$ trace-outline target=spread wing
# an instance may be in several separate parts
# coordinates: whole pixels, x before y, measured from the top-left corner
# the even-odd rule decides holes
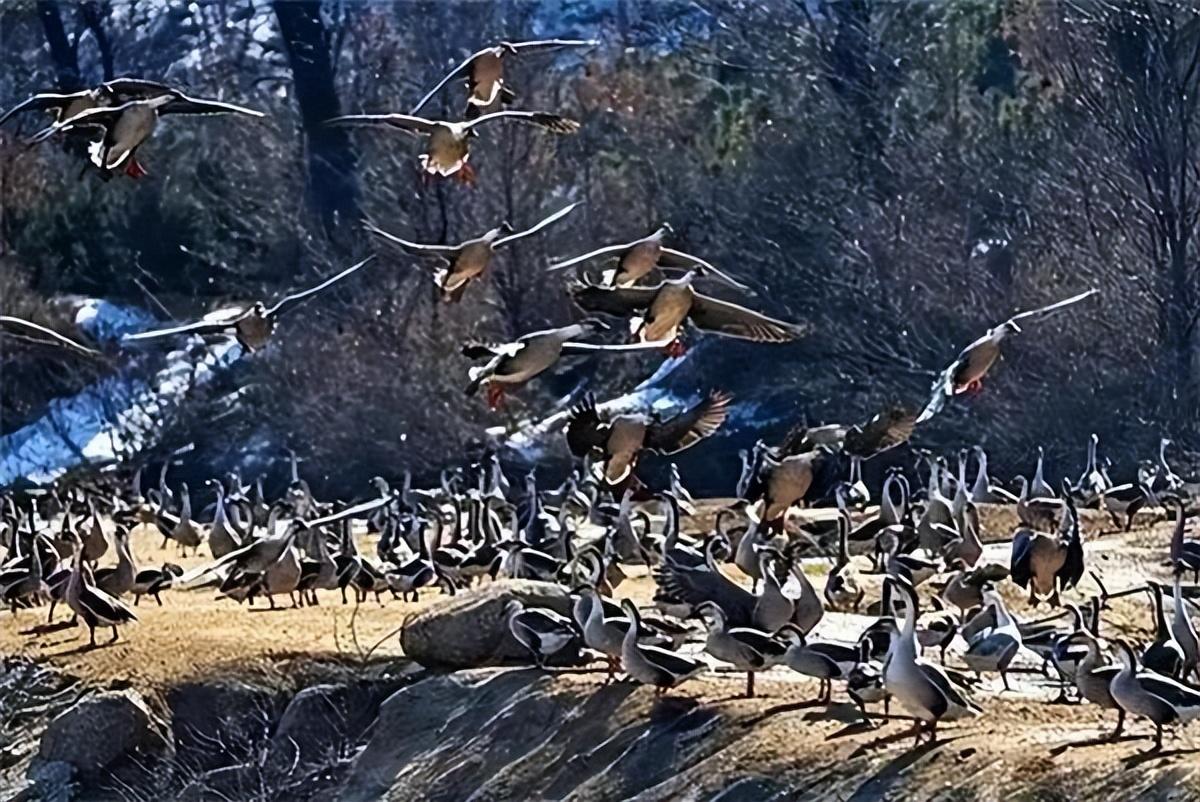
[[[73,93],[58,93],[48,92],[36,94],[12,107],[0,117],[0,126],[14,115],[26,111],[43,111],[53,109],[61,109],[73,101],[86,95],[89,90],[83,90]]]
[[[848,454],[868,458],[905,442],[910,438],[916,422],[916,415],[910,410],[902,406],[893,406],[878,413],[865,423],[856,425],[847,430],[843,442],[843,448]]]
[[[497,240],[492,244],[494,249],[531,235],[552,224],[565,216],[575,209],[581,202],[574,202],[548,216],[532,227],[524,231],[512,234],[506,237]]]
[[[797,424],[790,430],[777,450],[781,457],[801,454],[813,450],[820,445],[835,447],[840,447],[848,430],[845,426],[838,424],[832,424],[815,427],[810,427],[802,422]]]
[[[463,124],[465,128],[469,129],[486,122],[502,120],[532,125],[556,134],[574,134],[579,128],[581,123],[554,113],[534,111],[505,110],[480,116]]]
[[[132,100],[118,106],[98,107],[88,109],[67,119],[59,121],[33,135],[29,140],[30,145],[41,142],[60,132],[77,128],[88,127],[106,128],[114,123],[123,112],[132,107],[145,102],[140,100]]]
[[[646,433],[645,447],[660,454],[673,454],[686,449],[716,432],[725,421],[732,396],[721,391],[713,391],[708,397],[691,408],[665,421],[649,426]]]
[[[636,240],[631,242],[606,246],[597,249],[592,251],[560,262],[553,263],[547,268],[548,272],[561,270],[592,259],[598,257],[610,254],[622,253],[642,241]]]
[[[1093,288],[1082,293],[1052,304],[1032,310],[1019,313],[1009,318],[1007,322],[1014,322],[1023,319],[1053,312],[1074,304],[1086,299],[1092,295],[1097,294],[1098,290]]]
[[[582,40],[552,39],[550,40],[533,40],[521,42],[506,42],[502,43],[505,48],[518,51],[547,50],[569,47],[595,46],[600,44],[599,40]]]
[[[470,66],[477,58],[494,48],[486,48],[472,54],[450,71],[411,109],[410,114],[415,115],[451,80],[466,73]]]
[[[804,326],[773,319],[738,305],[695,293],[689,316],[693,323],[699,328],[720,334],[760,342],[772,342],[779,343],[792,341],[805,332]]]
[[[665,339],[663,340],[617,344],[567,342],[562,345],[562,355],[582,355],[600,352],[623,353],[638,352],[665,348],[672,340]]]
[[[437,123],[428,119],[407,115],[393,113],[391,114],[371,114],[343,115],[325,120],[324,125],[349,126],[371,126],[378,125],[398,128],[407,131],[429,134],[436,128]]]
[[[10,334],[15,332],[14,336],[39,344],[54,345],[66,348],[75,352],[92,356],[98,356],[99,352],[83,345],[72,339],[31,321],[9,316],[0,316],[0,327]]]
[[[229,103],[215,100],[194,98],[179,92],[174,92],[176,99],[160,109],[160,115],[175,114],[205,115],[224,114],[232,113],[261,118],[266,116],[263,112]]]
[[[334,284],[353,274],[373,259],[375,255],[371,255],[315,286],[304,291],[287,296],[264,312],[267,317],[277,316],[287,311],[303,301],[323,291]]]
[[[609,436],[610,424],[602,419],[599,414],[592,394],[588,393],[571,411],[566,431],[567,444],[572,454],[578,457],[584,457],[596,450],[602,450]]]
[[[944,408],[946,400],[952,392],[954,377],[961,366],[961,361],[957,359],[940,374],[939,374],[931,387],[931,398],[914,423],[922,423],[932,418]]]
[[[369,231],[404,249],[425,255],[440,254],[449,255],[459,250],[462,245],[440,245],[417,243],[402,239],[379,228],[372,223],[364,222],[364,228]]]
[[[689,268],[699,265],[706,271],[716,276],[729,285],[744,291],[749,291],[749,287],[733,278],[707,261],[687,253],[662,246],[658,262],[659,266],[668,267]]]
[[[651,287],[641,287],[613,288],[587,283],[576,283],[568,289],[577,305],[582,309],[622,317],[629,316],[648,308],[661,288],[662,284]]]
[[[209,316],[202,320],[179,326],[123,335],[122,341],[137,341],[154,339],[182,334],[213,334],[222,332],[232,327],[249,313],[249,309],[238,308],[231,310],[224,310]]]

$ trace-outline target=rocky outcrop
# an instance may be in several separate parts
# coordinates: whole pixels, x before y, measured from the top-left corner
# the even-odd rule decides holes
[[[529,606],[547,607],[569,617],[571,603],[568,593],[561,585],[527,580],[500,580],[441,599],[413,616],[407,621],[401,635],[401,642],[406,655],[424,666],[450,668],[468,668],[516,660],[528,662],[529,654],[510,634],[504,610],[509,601],[517,598]],[[573,651],[555,656],[555,662],[569,662],[577,655]]]

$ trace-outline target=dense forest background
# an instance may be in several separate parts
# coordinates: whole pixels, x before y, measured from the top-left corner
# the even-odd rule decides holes
[[[1200,275],[1196,231],[1200,200],[1200,12],[1184,3],[963,0],[941,3],[543,0],[496,2],[8,1],[0,9],[0,103],[7,106],[41,89],[71,89],[123,74],[157,79],[268,112],[268,119],[168,120],[140,154],[151,174],[138,181],[81,176],[76,158],[51,145],[27,149],[36,114],[0,132],[0,307],[77,335],[61,299],[79,295],[142,308],[159,319],[191,319],[228,301],[270,297],[307,285],[371,250],[361,219],[414,240],[459,242],[507,219],[521,227],[572,200],[587,201],[567,221],[503,253],[490,277],[457,306],[440,305],[419,261],[381,248],[379,263],[285,321],[270,349],[241,360],[161,424],[157,442],[134,462],[195,441],[188,460],[202,474],[294,449],[308,464],[305,475],[330,492],[354,493],[375,473],[428,475],[488,442],[488,428],[544,417],[585,384],[603,397],[625,392],[655,371],[660,355],[567,366],[498,414],[462,393],[467,363],[456,351],[466,338],[501,339],[575,319],[562,275],[545,276],[547,261],[642,235],[670,220],[677,247],[703,256],[753,285],[759,309],[813,326],[805,341],[781,347],[707,339],[664,381],[681,400],[721,385],[742,404],[721,436],[689,453],[684,476],[707,492],[728,491],[737,476],[734,450],[797,422],[854,421],[893,401],[922,405],[934,375],[969,341],[1013,312],[1097,286],[1101,297],[1012,338],[981,397],[956,405],[917,432],[915,445],[941,449],[982,442],[1001,473],[1029,469],[1036,444],[1046,445],[1052,470],[1078,475],[1088,433],[1099,432],[1107,455],[1126,468],[1171,436],[1178,461],[1200,444]],[[425,183],[414,168],[418,144],[401,135],[323,130],[317,123],[331,113],[405,111],[451,66],[487,43],[552,36],[598,37],[599,48],[521,60],[510,75],[522,108],[560,111],[584,123],[578,136],[557,138],[516,125],[485,131],[473,153],[479,184]],[[156,354],[105,345],[108,359],[91,363],[3,341],[0,435],[44,415],[46,404]],[[464,94],[455,83],[425,113],[456,120]]]

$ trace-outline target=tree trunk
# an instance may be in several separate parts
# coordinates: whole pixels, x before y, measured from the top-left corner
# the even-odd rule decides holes
[[[93,33],[101,58],[103,77],[104,82],[110,81],[114,78],[115,68],[111,42],[108,37],[103,22],[104,15],[98,3],[93,0],[89,0],[80,7],[81,14],[85,25]]]
[[[346,129],[323,125],[324,121],[340,114],[340,104],[335,89],[328,34],[320,15],[320,2],[308,0],[302,2],[276,0],[273,6],[286,47],[293,75],[295,92],[307,140],[308,174],[308,198],[310,207],[321,221],[327,233],[331,233],[340,222],[357,220],[359,216],[357,179],[355,170],[356,158]]]
[[[83,88],[76,51],[68,39],[60,16],[58,4],[49,0],[39,0],[37,7],[55,68],[59,91],[71,92]]]

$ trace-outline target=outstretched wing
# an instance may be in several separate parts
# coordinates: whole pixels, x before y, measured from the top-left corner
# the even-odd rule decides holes
[[[471,65],[477,58],[494,48],[486,48],[472,54],[448,73],[411,109],[410,114],[415,115],[451,80],[458,76],[464,75]]]
[[[93,127],[106,128],[114,123],[117,118],[125,111],[130,108],[145,102],[140,100],[134,100],[117,106],[101,107],[96,107],[88,109],[67,119],[58,121],[33,135],[28,141],[31,144],[39,143],[63,131],[86,127]]]
[[[169,85],[155,81],[137,78],[122,77],[113,79],[102,84],[102,88],[124,101],[130,99],[143,99],[164,94],[183,94]]]
[[[536,50],[549,50],[566,47],[595,46],[600,44],[599,40],[582,40],[553,39],[549,40],[535,40],[520,42],[503,42],[502,47],[520,52]]]
[[[228,316],[222,316],[216,319],[210,318],[179,326],[124,335],[121,341],[139,341],[166,337],[183,334],[195,334],[199,335],[220,333],[233,327],[243,318],[250,313],[250,309],[238,309]]]
[[[39,324],[20,318],[9,316],[0,316],[0,328],[21,338],[35,343],[60,346],[79,353],[98,357],[99,352],[83,345],[72,339]],[[34,336],[30,334],[42,335],[48,339]]]
[[[650,287],[628,287],[624,288],[608,287],[587,283],[576,283],[569,288],[569,292],[577,305],[582,309],[615,316],[629,316],[649,307],[662,285]]]
[[[563,356],[592,354],[601,352],[622,353],[628,353],[661,349],[669,345],[673,341],[668,339],[663,340],[617,344],[567,342],[563,344],[561,352]]]
[[[952,391],[954,377],[960,366],[961,360],[957,359],[940,374],[931,387],[931,398],[914,423],[919,424],[931,419],[943,409],[947,399]]]
[[[686,449],[716,432],[725,421],[732,396],[724,392],[718,390],[712,392],[708,397],[691,408],[663,422],[650,425],[647,430],[645,440],[645,447],[660,454],[673,454]]]
[[[1009,318],[1007,322],[1014,322],[1026,318],[1047,314],[1077,303],[1099,292],[1094,288],[1082,293],[1046,306],[1031,310],[1019,313]]]
[[[160,110],[160,115],[175,114],[203,115],[226,114],[231,113],[260,118],[265,117],[265,113],[249,108],[215,100],[194,98],[179,92],[174,92],[176,99],[169,103]]]
[[[554,113],[535,111],[504,110],[480,116],[463,124],[465,128],[472,128],[485,122],[501,120],[532,125],[539,127],[556,134],[573,134],[581,127],[579,122]]]
[[[599,414],[592,394],[588,393],[570,412],[566,433],[567,444],[572,454],[578,457],[584,457],[596,450],[603,449],[608,437],[610,426]]]
[[[368,222],[364,222],[364,228],[370,232],[377,235],[398,246],[407,250],[426,255],[439,254],[449,255],[459,250],[462,245],[439,245],[418,243],[405,240],[389,233]]]
[[[348,126],[385,126],[398,128],[407,131],[417,132],[425,134],[431,133],[436,127],[436,122],[423,118],[395,113],[389,114],[370,114],[342,115],[325,120],[323,125]]]
[[[917,416],[910,410],[902,406],[892,406],[878,413],[865,423],[856,425],[847,430],[843,442],[843,450],[848,454],[868,458],[905,442],[910,438],[915,425]]]
[[[265,311],[265,316],[270,317],[280,315],[297,305],[304,300],[317,294],[354,273],[373,259],[375,255],[370,255],[346,269],[315,286],[304,291],[287,296]]]
[[[524,231],[512,234],[508,236],[494,241],[492,247],[494,249],[531,235],[552,224],[565,216],[575,209],[582,202],[574,202],[545,218],[532,227]]]
[[[695,293],[689,316],[693,323],[699,328],[720,334],[760,342],[772,342],[779,343],[793,341],[804,333],[806,326],[777,320],[738,305]]]
[[[693,255],[662,246],[658,261],[658,265],[667,267],[690,268],[698,265],[708,272],[716,276],[726,283],[740,290],[749,291],[749,287],[717,268],[709,262]]]
[[[88,90],[83,90],[73,93],[57,93],[49,92],[36,94],[12,107],[0,117],[0,126],[14,115],[24,111],[43,111],[53,109],[61,109],[73,101],[86,95]]]
[[[558,271],[589,260],[598,257],[610,254],[621,253],[638,244],[643,240],[636,240],[630,242],[605,246],[584,254],[559,262],[553,263],[547,268],[548,272]]]

